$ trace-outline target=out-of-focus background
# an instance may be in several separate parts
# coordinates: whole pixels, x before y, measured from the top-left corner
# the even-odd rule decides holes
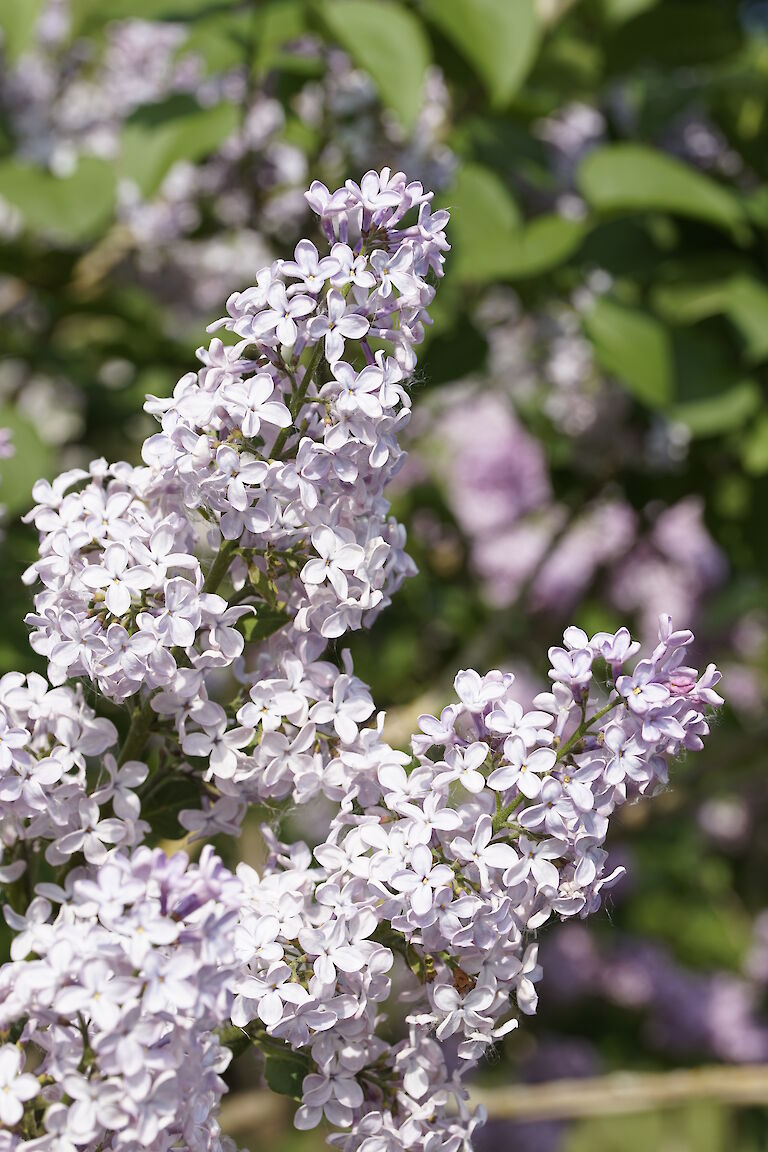
[[[459,666],[512,668],[524,702],[544,685],[547,648],[570,622],[591,630],[628,623],[641,638],[652,638],[660,610],[697,632],[700,659],[721,664],[728,706],[704,754],[678,767],[669,793],[624,813],[612,836],[612,853],[629,871],[598,917],[545,928],[540,1009],[475,1077],[511,1112],[536,1099],[533,1119],[496,1118],[477,1142],[480,1149],[539,1152],[755,1152],[768,1147],[767,1072],[768,1016],[768,756],[768,4],[761,0],[13,0],[0,0],[0,429],[0,497],[5,507],[0,573],[0,671],[35,668],[22,619],[29,602],[19,576],[35,552],[34,534],[20,523],[34,480],[99,456],[134,460],[152,422],[140,410],[145,393],[168,394],[231,292],[251,284],[258,267],[291,249],[311,225],[301,191],[315,178],[332,185],[386,164],[424,181],[452,211],[452,246],[413,390],[410,457],[392,495],[420,570],[370,633],[352,639],[357,669],[389,712],[389,737],[404,743],[418,713],[441,707]],[[263,1100],[249,1065],[235,1075],[228,1124],[242,1145],[309,1152],[321,1138],[292,1133],[289,1106]],[[635,1110],[617,1115],[616,1081],[598,1079],[620,1070],[630,1074]],[[590,1081],[558,1106],[557,1081],[584,1077]],[[715,1065],[730,1069],[683,1077],[663,1074]]]

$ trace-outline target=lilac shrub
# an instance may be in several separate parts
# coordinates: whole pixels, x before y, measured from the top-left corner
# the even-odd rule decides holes
[[[299,1098],[296,1126],[332,1125],[331,1142],[349,1152],[466,1150],[482,1114],[470,1112],[463,1076],[537,1004],[537,934],[550,917],[587,917],[620,871],[606,869],[605,839],[613,810],[665,785],[671,760],[702,745],[719,675],[712,665],[701,676],[684,662],[693,636],[661,617],[657,646],[641,659],[626,629],[590,636],[572,627],[549,653],[549,684],[525,710],[510,672],[459,671],[453,701],[438,716],[422,716],[407,753],[384,742],[382,717],[346,653],[329,659],[328,645],[375,619],[413,567],[383,491],[404,460],[397,440],[409,417],[408,385],[444,261],[448,212],[433,210],[421,184],[384,168],[332,192],[316,181],[305,194],[327,241],[327,253],[302,239],[293,258],[260,269],[254,286],[231,296],[215,337],[168,399],[147,399],[161,429],[144,442],[141,466],[100,461],[34,487],[40,552],[25,578],[38,587],[29,620],[33,649],[48,662],[48,677],[10,673],[0,681],[0,803],[11,960],[0,969],[0,1150],[7,1151],[231,1149],[216,1120],[228,1061],[252,1044],[264,1053],[269,1086]],[[263,832],[269,855],[261,871],[242,863],[232,873],[207,845],[197,861],[159,849],[153,801],[172,796],[190,843],[216,834],[236,837],[250,805],[267,805],[277,817]],[[323,799],[332,812],[318,846],[279,840],[279,818],[286,810]],[[392,1044],[379,1035],[395,965],[410,983],[406,1038]],[[123,742],[105,710],[131,713]]]

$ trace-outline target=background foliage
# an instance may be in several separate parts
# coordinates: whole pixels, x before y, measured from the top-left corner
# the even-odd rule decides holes
[[[250,284],[259,265],[288,252],[307,226],[300,192],[314,177],[330,183],[388,163],[430,183],[452,214],[452,249],[414,393],[411,457],[393,496],[420,570],[371,633],[354,638],[356,664],[403,739],[418,712],[439,707],[457,666],[513,667],[525,695],[542,675],[542,656],[570,621],[593,630],[627,620],[643,635],[663,608],[697,631],[701,657],[724,666],[728,712],[695,767],[679,766],[673,790],[647,809],[629,809],[614,837],[614,853],[630,867],[606,917],[545,932],[541,1011],[482,1073],[488,1084],[722,1061],[768,1061],[768,893],[765,840],[768,541],[768,4],[727,0],[185,0],[0,0],[3,58],[0,80],[0,425],[11,429],[16,454],[0,461],[5,516],[0,669],[36,667],[21,617],[29,605],[19,578],[36,545],[21,521],[35,479],[99,456],[135,459],[149,423],[140,410],[145,393],[168,394],[230,292]],[[710,1104],[642,1118],[489,1127],[485,1146],[572,1152],[638,1148],[753,1151],[768,1146],[766,1118],[760,1110],[727,1111]],[[309,1146],[286,1131],[285,1148]]]

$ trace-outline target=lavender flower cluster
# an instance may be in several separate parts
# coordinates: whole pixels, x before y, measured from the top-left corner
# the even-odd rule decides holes
[[[34,489],[41,552],[26,578],[41,585],[30,618],[33,649],[48,660],[49,680],[12,674],[0,682],[0,808],[12,954],[0,971],[0,1151],[229,1149],[215,1117],[231,1052],[252,1044],[295,1075],[301,1129],[329,1121],[344,1152],[460,1152],[483,1115],[470,1113],[463,1075],[537,1003],[537,932],[550,917],[588,916],[618,872],[606,872],[605,837],[614,808],[666,783],[669,761],[702,745],[720,674],[711,665],[702,676],[684,663],[693,636],[661,619],[658,645],[642,660],[626,629],[590,637],[573,627],[550,653],[550,685],[527,711],[517,701],[512,673],[459,671],[454,704],[421,720],[408,754],[386,744],[371,695],[344,653],[339,665],[324,657],[328,642],[371,622],[412,568],[383,490],[404,459],[397,440],[410,415],[407,387],[444,261],[448,212],[433,210],[421,184],[384,168],[332,192],[315,182],[306,194],[328,243],[327,254],[302,239],[292,259],[261,268],[254,286],[231,296],[221,322],[233,342],[214,339],[168,400],[146,402],[162,429],[144,442],[142,466],[99,462]],[[200,799],[178,817],[193,839],[238,832],[250,803],[332,803],[326,835],[314,849],[264,828],[269,856],[261,872],[241,863],[233,875],[207,847],[197,863],[150,848],[152,797],[175,787]],[[407,974],[412,1005],[406,1038],[392,1045],[379,1035],[395,965]],[[132,712],[124,742],[73,682]]]

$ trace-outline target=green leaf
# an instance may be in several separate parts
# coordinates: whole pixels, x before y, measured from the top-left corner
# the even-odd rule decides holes
[[[598,299],[593,308],[585,318],[585,327],[594,344],[597,360],[605,370],[616,375],[632,394],[643,403],[653,408],[662,407],[673,397],[673,371],[672,348],[667,329],[649,314],[629,308],[606,297]]]
[[[668,415],[686,425],[691,435],[698,438],[715,436],[740,429],[748,422],[760,405],[761,399],[760,390],[755,380],[743,379],[716,395],[688,401],[673,405],[669,410]]]
[[[37,19],[42,7],[42,0],[0,0],[0,30],[4,56],[12,63],[32,44]]]
[[[267,1054],[265,1062],[265,1078],[268,1086],[273,1092],[290,1097],[297,1100],[301,1099],[303,1079],[310,1071],[309,1059],[306,1055],[286,1049],[285,1055],[279,1055]]]
[[[741,447],[741,456],[745,470],[752,475],[763,475],[768,472],[768,412],[764,410],[760,414],[746,434]]]
[[[768,358],[768,286],[749,275],[739,275],[731,278],[727,283],[725,290],[725,311],[731,321],[738,329],[744,341],[747,358],[753,363],[758,363]]]
[[[176,776],[165,781],[149,797],[146,804],[142,804],[142,817],[151,825],[151,834],[154,841],[165,839],[177,839],[184,835],[185,831],[178,822],[178,815],[184,809],[198,809],[200,805],[201,786],[199,780],[189,776]]]
[[[257,71],[261,74],[267,71],[279,50],[289,41],[297,39],[307,32],[306,6],[303,0],[278,0],[266,6],[258,14],[259,18],[257,30]]]
[[[588,227],[585,222],[567,219],[555,214],[537,216],[511,237],[503,249],[507,278],[516,279],[540,274],[564,263],[579,247]]]
[[[735,431],[743,427],[760,408],[760,390],[755,380],[747,378],[725,342],[707,331],[679,329],[673,335],[676,385],[675,403],[668,409],[668,417],[684,422],[694,437],[716,436]]]
[[[256,642],[268,638],[292,619],[287,612],[274,608],[265,604],[258,607],[256,616],[252,615],[241,617],[237,626],[244,636],[247,642]]]
[[[182,22],[206,17],[220,10],[236,8],[235,0],[107,0],[73,0],[71,24],[73,36],[91,35],[110,22],[125,19],[165,20]],[[25,5],[29,0],[9,0],[10,4]]]
[[[579,187],[590,204],[601,212],[661,211],[700,220],[727,231],[740,240],[750,235],[742,202],[734,192],[672,157],[644,145],[627,143],[604,146],[589,154],[581,163],[577,177]]]
[[[54,461],[51,448],[41,440],[34,424],[24,418],[16,406],[9,405],[0,408],[0,427],[11,430],[14,455],[0,460],[0,502],[12,516],[28,511],[32,502],[31,493],[34,483],[41,478],[50,478],[54,471]]]
[[[460,168],[451,191],[443,198],[451,211],[451,239],[454,251],[450,258],[452,275],[469,282],[484,282],[498,278],[504,274],[505,264],[501,250],[505,240],[520,227],[522,220],[517,205],[501,179],[489,169],[471,163]]]
[[[188,35],[180,49],[180,55],[195,54],[205,61],[208,74],[220,73],[248,63],[255,34],[256,13],[245,11],[219,12],[191,24]]]
[[[601,7],[604,18],[610,23],[616,25],[626,22],[659,3],[659,0],[602,0]]]
[[[508,104],[524,80],[535,59],[540,39],[540,32],[534,0],[427,0],[424,12],[474,68],[483,82],[494,107],[500,108]]]
[[[726,315],[743,339],[746,358],[752,363],[758,363],[768,358],[768,285],[745,273],[712,282],[662,285],[655,290],[653,297],[654,304],[665,317],[673,322],[685,324],[695,323],[715,315]]]
[[[63,244],[77,244],[95,236],[110,222],[113,211],[116,179],[113,166],[103,160],[92,157],[81,157],[72,176],[60,178],[41,168],[11,160],[0,162],[0,196],[18,210],[31,230]]]
[[[421,106],[424,76],[431,59],[429,44],[420,21],[409,11],[391,0],[322,0],[316,10],[331,34],[361,68],[369,74],[384,104],[395,112],[406,130],[413,128]]]
[[[225,102],[210,108],[201,108],[192,97],[177,95],[160,104],[142,108],[129,120],[123,131],[119,167],[121,176],[135,181],[146,197],[156,192],[170,168],[177,162],[200,160],[215,149],[236,127],[239,112],[233,104]]]

